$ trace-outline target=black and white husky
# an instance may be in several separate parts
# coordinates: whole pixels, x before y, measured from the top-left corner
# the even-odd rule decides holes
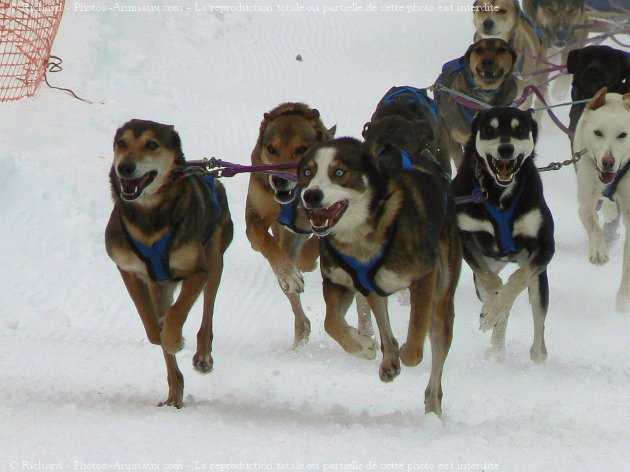
[[[547,355],[544,339],[544,323],[548,308],[549,292],[546,268],[554,253],[554,228],[552,216],[543,196],[542,182],[534,163],[534,152],[538,130],[531,111],[522,111],[515,108],[499,107],[481,113],[473,120],[471,137],[466,147],[464,161],[453,183],[453,192],[458,199],[457,217],[464,250],[464,258],[473,271],[478,296],[483,303],[480,319],[481,330],[493,329],[492,348],[499,354],[504,353],[507,322],[512,306],[519,294],[528,289],[534,320],[534,339],[530,353],[532,361],[543,362]],[[498,273],[507,263],[516,263],[519,267],[504,283]]]

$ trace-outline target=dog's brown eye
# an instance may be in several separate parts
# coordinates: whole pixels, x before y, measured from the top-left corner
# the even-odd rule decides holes
[[[155,141],[148,141],[145,146],[147,150],[156,150],[159,146],[159,144]]]
[[[277,149],[272,145],[268,145],[266,149],[269,154],[276,155],[277,153]]]
[[[499,15],[500,14],[504,14],[507,13],[507,10],[502,8],[498,10]]]
[[[297,156],[302,155],[308,150],[308,147],[304,146],[299,146],[295,152],[296,157]]]
[[[125,149],[127,146],[126,142],[122,139],[119,139],[116,143],[116,147],[120,149]]]
[[[595,130],[592,132],[596,135],[595,136],[599,137],[603,137],[603,134],[601,130]]]
[[[623,132],[618,135],[618,139],[623,139],[627,137],[627,133],[625,132]]]

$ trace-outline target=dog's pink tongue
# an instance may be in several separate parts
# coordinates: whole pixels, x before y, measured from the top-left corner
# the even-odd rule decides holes
[[[313,226],[318,227],[325,227],[330,226],[334,223],[335,218],[344,208],[343,203],[338,202],[327,208],[316,208],[311,210],[310,215],[311,222]]]
[[[600,173],[599,177],[602,182],[606,184],[610,183],[615,179],[616,173],[610,172],[600,172]]]
[[[513,165],[513,161],[499,160],[496,162],[500,180],[507,181],[511,180],[512,176]]]

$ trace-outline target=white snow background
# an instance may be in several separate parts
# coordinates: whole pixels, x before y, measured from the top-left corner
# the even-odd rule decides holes
[[[420,367],[406,368],[391,385],[378,380],[378,361],[361,361],[346,354],[323,330],[324,308],[319,270],[307,275],[303,300],[313,327],[310,343],[300,352],[291,351],[294,318],[265,258],[252,250],[245,235],[244,213],[248,176],[225,179],[236,235],[228,251],[214,319],[214,372],[204,377],[193,371],[191,362],[201,315],[200,303],[192,310],[185,328],[187,347],[177,356],[186,381],[184,409],[155,407],[168,393],[162,352],[146,340],[144,330],[116,269],[105,253],[103,233],[112,206],[108,179],[114,131],[130,118],[143,118],[176,125],[188,160],[214,156],[231,162],[248,163],[263,113],[284,101],[302,101],[319,109],[327,127],[337,123],[338,135],[358,136],[382,96],[392,85],[432,85],[443,63],[464,53],[473,38],[472,13],[443,10],[471,4],[468,0],[415,2],[434,11],[406,12],[415,3],[397,0],[403,11],[380,11],[388,2],[355,2],[362,12],[325,12],[326,2],[287,2],[305,11],[281,11],[282,4],[259,2],[272,12],[201,12],[212,2],[131,1],[130,5],[160,6],[160,13],[120,12],[112,2],[68,2],[52,53],[63,57],[64,72],[49,75],[50,81],[99,103],[90,105],[42,85],[34,98],[0,104],[0,251],[2,267],[0,274],[0,470],[56,469],[69,470],[165,469],[202,470],[405,470],[621,471],[630,469],[630,316],[615,313],[615,296],[621,273],[622,243],[615,244],[609,264],[598,268],[587,261],[587,238],[577,216],[575,175],[570,168],[544,175],[545,193],[555,218],[557,252],[550,265],[551,304],[545,328],[549,358],[543,365],[533,365],[528,356],[534,329],[526,293],[516,302],[508,329],[507,358],[502,362],[485,358],[491,335],[479,331],[479,309],[470,271],[465,265],[457,292],[454,340],[444,370],[444,416],[424,415],[423,394],[430,371],[430,346]],[[537,149],[540,165],[569,158],[569,140],[545,117]],[[390,301],[392,324],[399,340],[406,334],[408,307]],[[111,8],[102,13],[81,11],[92,5]],[[165,12],[167,5],[183,6],[183,12]],[[568,123],[568,108],[559,114]]]

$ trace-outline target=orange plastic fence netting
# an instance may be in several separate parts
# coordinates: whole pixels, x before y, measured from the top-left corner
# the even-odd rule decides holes
[[[16,100],[34,94],[47,69],[51,48],[59,26],[65,5],[65,0],[0,0],[0,102]]]

